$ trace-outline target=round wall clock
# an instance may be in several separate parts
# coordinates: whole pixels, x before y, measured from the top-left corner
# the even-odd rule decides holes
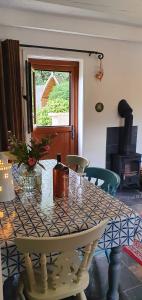
[[[98,113],[99,112],[103,111],[104,107],[103,103],[99,102],[97,104],[96,102],[95,109]]]

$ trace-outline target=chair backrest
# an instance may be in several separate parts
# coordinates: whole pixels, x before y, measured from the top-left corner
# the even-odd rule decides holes
[[[95,167],[89,167],[85,169],[86,176],[87,176],[89,181],[91,181],[92,178],[95,178],[95,185],[98,185],[99,179],[104,181],[103,182],[101,185],[100,185],[102,189],[109,193],[109,194],[114,195],[115,195],[116,191],[120,184],[120,179],[119,175],[112,171],[107,169]]]
[[[40,270],[42,281],[42,293],[47,292],[48,286],[48,279],[49,275],[47,269],[47,255],[58,253],[57,259],[55,261],[55,270],[56,268],[55,277],[53,273],[54,281],[54,288],[56,284],[56,279],[63,276],[64,280],[70,280],[77,283],[81,277],[83,272],[87,270],[89,266],[95,249],[99,240],[104,232],[106,226],[108,222],[108,219],[103,220],[97,225],[90,229],[77,233],[55,237],[40,238],[28,237],[17,237],[15,240],[17,247],[20,252],[24,253],[25,259],[25,265],[27,273],[30,290],[33,291],[36,287],[36,282],[34,270],[30,254],[40,254]],[[83,247],[84,247],[83,252],[84,251],[83,259],[79,261],[79,265],[77,265],[77,249]],[[60,265],[60,273],[56,274],[57,270],[57,265]]]
[[[89,160],[81,156],[77,155],[67,155],[66,158],[66,162],[69,167],[72,167],[74,165],[76,167],[76,171],[79,173],[83,173],[85,168],[89,166]]]

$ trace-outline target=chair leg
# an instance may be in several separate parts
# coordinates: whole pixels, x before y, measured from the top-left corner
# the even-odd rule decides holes
[[[77,293],[77,299],[80,300],[87,300],[86,296],[83,290],[82,293],[81,291],[78,295]]]
[[[23,292],[24,292],[24,286],[22,278],[19,279],[18,290],[18,300],[26,300],[26,299]]]
[[[105,249],[105,253],[108,263],[110,263],[109,253],[108,253],[107,249]]]

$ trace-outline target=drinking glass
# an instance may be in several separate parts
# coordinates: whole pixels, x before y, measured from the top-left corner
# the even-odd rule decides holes
[[[86,173],[82,172],[76,174],[79,176],[79,184],[77,186],[77,193],[81,194],[83,191],[83,179],[86,175]]]

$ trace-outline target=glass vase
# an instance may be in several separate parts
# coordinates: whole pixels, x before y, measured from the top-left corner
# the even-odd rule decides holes
[[[37,178],[38,172],[37,174],[37,169],[36,165],[32,168],[29,169],[29,166],[25,165],[27,164],[22,164],[20,167],[19,173],[20,177],[20,184],[24,192],[32,192],[37,186]]]

